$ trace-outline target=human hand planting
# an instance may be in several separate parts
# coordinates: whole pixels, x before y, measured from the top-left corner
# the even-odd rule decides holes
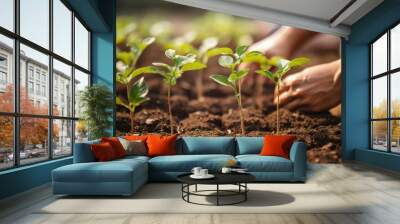
[[[296,73],[292,74],[284,79],[282,82],[280,90],[275,93],[275,103],[277,103],[278,95],[280,99],[280,104],[284,107],[290,110],[300,110],[312,112],[317,112],[326,111],[339,104],[341,100],[341,66],[340,59],[332,62],[313,66]]]

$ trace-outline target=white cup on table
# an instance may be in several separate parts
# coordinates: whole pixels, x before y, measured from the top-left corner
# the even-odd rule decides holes
[[[200,176],[207,176],[208,174],[208,169],[201,169],[200,172]]]
[[[196,167],[192,168],[191,172],[195,175],[198,176],[202,175],[201,174],[202,167]]]

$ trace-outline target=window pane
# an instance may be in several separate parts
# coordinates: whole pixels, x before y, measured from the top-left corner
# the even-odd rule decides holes
[[[391,75],[391,116],[394,117],[400,118],[400,87],[399,89],[400,83],[400,72],[396,73]]]
[[[21,44],[21,49],[20,78],[21,85],[20,92],[20,108],[22,113],[29,114],[39,114],[43,115],[48,114],[48,106],[49,102],[48,91],[48,63],[49,59],[48,56],[33,49]]]
[[[394,120],[392,121],[391,122],[391,142],[392,140],[391,147],[391,151],[393,152],[400,153],[400,120]]]
[[[372,85],[373,90],[372,97],[373,113],[372,118],[386,118],[387,116],[387,77],[385,76],[377,79],[374,79]]]
[[[53,51],[58,54],[70,60],[71,60],[71,50],[72,42],[71,44],[72,34],[72,12],[59,0],[53,0],[53,18],[54,16],[53,23]]]
[[[14,85],[13,62],[13,40],[2,35],[0,35],[0,112],[13,112],[14,102]]]
[[[72,117],[72,77],[71,73],[72,71],[71,66],[65,64],[59,61],[54,59],[53,62],[53,92],[52,90],[53,98],[53,115],[65,117]]]
[[[39,118],[22,117],[20,120],[20,163],[23,164],[33,163],[38,161],[45,160],[49,158],[48,147],[48,119]]]
[[[373,121],[372,124],[372,133],[373,149],[385,151],[387,151],[387,121]]]
[[[79,142],[83,142],[88,140],[88,132],[86,122],[83,120],[78,120],[80,121],[75,121],[75,143]]]
[[[387,34],[385,34],[376,41],[372,46],[373,50],[372,55],[372,59],[373,75],[381,74],[382,73],[387,71]]]
[[[49,0],[34,0],[36,1],[28,0],[20,0],[20,32],[22,36],[31,41],[43,47],[48,48],[49,44]]]
[[[81,109],[79,106],[80,101],[79,98],[80,93],[85,89],[85,87],[89,86],[89,75],[80,71],[81,70],[75,69],[75,117],[79,117],[81,113]]]
[[[89,33],[86,29],[80,22],[76,17],[75,20],[75,63],[79,65],[84,68],[89,70]]]
[[[399,68],[400,66],[400,25],[397,25],[396,27],[391,30],[391,69]]]
[[[54,157],[58,157],[72,154],[72,121],[70,120],[53,120],[53,132],[52,136],[53,140],[53,155]]]
[[[7,29],[11,31],[14,31],[14,27],[13,29],[14,23],[13,21],[14,17],[14,0],[1,0],[0,3],[0,26]]]
[[[0,116],[0,166],[0,170],[5,168],[12,167],[14,162],[13,145],[13,118],[9,116]]]

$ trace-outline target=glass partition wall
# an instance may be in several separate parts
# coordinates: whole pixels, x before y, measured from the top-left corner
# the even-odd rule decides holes
[[[61,0],[0,0],[0,170],[8,169],[20,166],[72,155],[74,141],[85,140],[87,131],[84,123],[79,120],[79,94],[85,87],[90,85],[91,76],[90,69],[90,33],[88,28],[67,4]]]
[[[370,115],[371,121],[371,149],[376,150],[395,153],[400,153],[400,23],[387,31],[370,44],[370,58],[371,62],[370,73],[370,79],[371,111]]]

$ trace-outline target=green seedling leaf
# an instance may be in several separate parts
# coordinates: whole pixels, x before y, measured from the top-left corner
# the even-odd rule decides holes
[[[183,72],[195,70],[199,70],[205,68],[206,66],[205,64],[198,62],[194,62],[192,63],[191,63],[183,65],[181,71]]]
[[[216,48],[208,50],[206,54],[209,58],[214,56],[221,55],[232,55],[233,53],[232,49],[225,47],[221,47],[223,48]]]
[[[116,97],[116,104],[124,107],[128,109],[130,109],[129,105],[124,102],[120,97]]]
[[[229,82],[231,82],[232,83],[237,81],[241,79],[247,75],[248,74],[248,70],[240,70],[237,72],[231,73],[228,78]]]
[[[173,59],[175,57],[176,51],[173,49],[167,49],[165,52],[166,57],[170,59]]]
[[[220,57],[219,58],[218,62],[222,67],[229,68],[230,68],[234,61],[234,59],[230,56],[224,55]]]
[[[240,57],[245,53],[248,48],[248,46],[244,45],[237,47],[235,53]]]
[[[201,46],[199,48],[199,55],[203,56],[208,51],[213,48],[215,48],[218,44],[218,39],[215,37],[210,37],[203,40]]]
[[[257,63],[261,65],[266,64],[268,63],[268,59],[260,52],[256,51],[252,51],[247,53],[243,56],[242,61],[248,63]]]
[[[144,77],[141,78],[135,82],[129,90],[128,96],[129,106],[134,108],[135,107],[148,100],[148,98],[146,97],[149,91],[148,87],[144,82]]]
[[[233,88],[234,88],[234,84],[229,81],[227,76],[223,75],[214,75],[210,76],[210,78],[219,84]]]
[[[298,57],[300,58],[296,58],[292,60],[288,63],[288,66],[293,69],[294,68],[296,68],[306,64],[309,63],[310,59],[305,57]]]
[[[270,64],[276,67],[280,68],[284,68],[290,61],[281,57],[275,56],[270,59]]]
[[[160,74],[164,72],[160,70],[160,69],[154,66],[145,66],[147,67],[142,67],[135,70],[129,75],[128,80],[129,81],[133,78],[134,78],[142,74],[148,73],[155,74]]]
[[[156,39],[153,37],[148,37],[146,38],[142,41],[143,45],[147,47],[148,46],[152,44]]]
[[[192,54],[187,54],[189,55],[184,56],[183,55],[184,59],[181,63],[181,65],[189,64],[190,63],[194,63],[196,60],[196,55]]]
[[[261,70],[257,70],[256,73],[261,75],[273,81],[274,82],[276,81],[277,75],[276,77],[275,73],[273,73],[270,71]]]
[[[133,58],[133,54],[130,52],[118,52],[117,55],[117,61],[121,61],[126,65],[131,65]]]
[[[153,66],[161,67],[165,68],[167,71],[171,71],[171,66],[167,64],[163,63],[156,62],[151,64],[155,65]]]

